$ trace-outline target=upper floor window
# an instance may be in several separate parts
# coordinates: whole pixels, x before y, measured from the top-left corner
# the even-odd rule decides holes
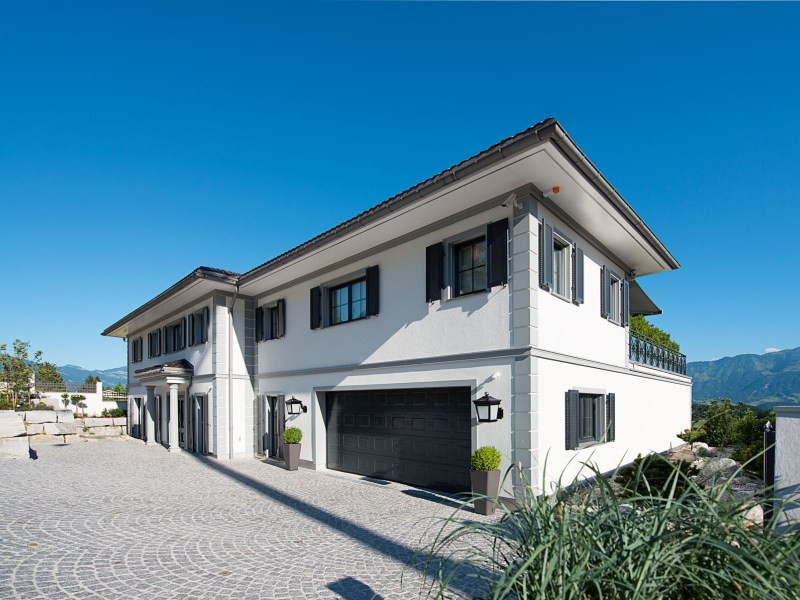
[[[206,307],[188,316],[188,345],[191,346],[201,344],[206,342],[208,337],[209,315],[209,309]]]
[[[140,337],[132,341],[131,346],[131,362],[141,362],[143,359],[143,339],[144,338]]]
[[[272,305],[260,307],[256,308],[256,333],[257,341],[271,340],[280,338],[285,335],[285,302],[282,298]]]
[[[558,295],[568,300],[571,295],[571,250],[572,248],[570,244],[559,236],[554,236],[553,241],[553,291]]]
[[[621,280],[613,274],[610,275],[610,292],[609,317],[613,322],[619,324],[621,321]]]
[[[186,345],[185,328],[185,318],[182,318],[177,322],[164,327],[165,353],[170,353],[184,349]]]
[[[332,325],[364,318],[367,316],[367,298],[366,294],[367,284],[366,279],[362,279],[351,282],[329,289],[330,323]]]
[[[148,356],[150,358],[159,356],[161,353],[161,348],[162,330],[158,328],[158,330],[150,332],[148,335]]]
[[[456,294],[459,296],[487,290],[487,282],[486,239],[482,237],[458,245],[455,249]]]

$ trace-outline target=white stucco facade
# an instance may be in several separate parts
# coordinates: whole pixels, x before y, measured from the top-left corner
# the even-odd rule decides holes
[[[775,407],[776,416],[775,437],[775,488],[777,497],[785,499],[788,503],[783,518],[783,522],[796,524],[800,522],[800,407],[794,406]]]
[[[143,359],[129,364],[132,406],[146,416],[156,397],[185,402],[183,413],[199,414],[189,398],[208,403],[202,428],[208,439],[202,450],[220,459],[266,453],[264,437],[270,428],[296,426],[303,430],[302,465],[321,470],[331,465],[331,417],[326,405],[337,393],[397,390],[463,390],[467,430],[458,429],[471,450],[489,444],[501,451],[504,470],[516,463],[537,489],[548,490],[559,477],[567,484],[579,474],[581,462],[592,461],[603,471],[632,460],[639,453],[667,450],[690,423],[691,380],[683,374],[630,361],[628,327],[601,314],[601,274],[605,268],[623,281],[676,268],[677,264],[645,226],[630,217],[551,141],[529,140],[527,147],[410,200],[392,204],[391,210],[369,212],[311,242],[242,275],[201,268],[104,332],[145,343]],[[583,297],[561,297],[541,285],[542,244],[540,228],[543,221],[569,243],[571,257],[582,251]],[[603,399],[609,409],[598,410],[609,425],[612,413],[615,435],[598,434],[596,440],[571,450],[565,414],[569,389]],[[205,308],[209,314],[208,340],[176,351],[147,358],[147,334]],[[476,238],[490,245],[487,272],[503,275],[483,290],[460,296],[455,288],[459,244]],[[331,325],[331,291],[344,283],[363,278],[370,269],[379,276],[368,293],[372,313],[367,318]],[[486,393],[500,400],[505,416],[496,422],[478,423],[471,403]],[[281,304],[281,336],[261,341],[259,316]],[[426,302],[433,270],[427,251],[436,245],[443,250],[440,294]],[[289,397],[301,401],[308,411],[296,416],[272,415]],[[184,450],[187,436],[198,442],[198,428],[184,415]],[[501,261],[496,239],[488,228],[499,226],[503,236]],[[168,425],[159,439],[172,446]],[[577,269],[573,265],[571,287],[577,288]],[[359,450],[369,455],[367,437]]]

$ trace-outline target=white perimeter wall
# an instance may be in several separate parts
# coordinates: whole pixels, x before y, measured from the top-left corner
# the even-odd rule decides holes
[[[775,479],[776,494],[781,497],[800,502],[800,407],[776,407],[776,414]],[[786,517],[800,523],[800,505],[798,507],[787,511]]]

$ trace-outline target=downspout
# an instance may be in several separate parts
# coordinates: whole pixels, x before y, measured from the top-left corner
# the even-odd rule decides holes
[[[233,352],[232,343],[233,321],[233,312],[235,304],[239,294],[239,286],[237,282],[235,285],[235,292],[229,309],[228,330],[228,334],[227,338],[228,342],[228,410],[229,432],[229,458],[234,459],[233,438],[234,433],[233,420],[233,393],[232,370],[232,362]]]

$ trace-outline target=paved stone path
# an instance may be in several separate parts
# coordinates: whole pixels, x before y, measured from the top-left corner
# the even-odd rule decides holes
[[[436,518],[452,514],[453,498],[397,484],[379,484],[345,474],[302,470],[292,473],[254,459],[219,462],[182,454],[170,454],[160,447],[147,447],[135,440],[126,438],[38,448],[38,460],[0,458],[0,598],[273,598],[277,599],[318,598],[416,598],[425,596],[416,552],[433,538]],[[463,579],[450,590],[454,596],[471,596]]]

